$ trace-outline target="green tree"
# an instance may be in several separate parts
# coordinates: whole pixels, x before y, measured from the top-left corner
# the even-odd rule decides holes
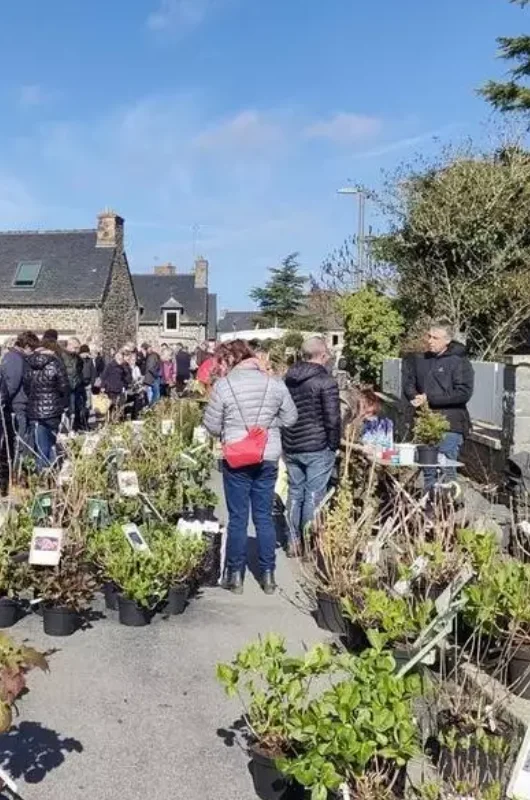
[[[530,76],[530,35],[522,35],[515,37],[501,37],[497,40],[500,48],[499,55],[502,58],[515,64],[509,71],[511,78],[506,82],[489,81],[479,91],[495,108],[503,112],[530,112],[530,87],[523,84]],[[526,6],[530,0],[509,0],[523,7]]]
[[[272,324],[284,327],[299,327],[299,321],[293,324],[293,320],[300,312],[304,303],[304,289],[307,279],[299,273],[300,265],[298,259],[298,253],[292,253],[285,258],[279,267],[270,268],[271,277],[263,288],[255,288],[251,290],[250,295],[251,299],[258,303],[262,315]]]
[[[381,369],[384,359],[397,355],[400,337],[403,330],[403,320],[393,300],[373,285],[369,285],[361,290],[342,299],[341,304],[344,317],[345,335],[343,353],[346,359],[348,370],[353,374],[357,374],[362,382],[379,384]]]
[[[519,342],[530,316],[530,154],[515,146],[488,153],[477,153],[469,146],[463,150],[447,149],[436,162],[405,167],[388,184],[379,200],[390,222],[390,232],[375,239],[373,246],[378,259],[396,266],[398,273],[398,300],[409,327],[433,317],[447,317],[460,332],[466,334],[468,348],[477,358],[494,359]]]

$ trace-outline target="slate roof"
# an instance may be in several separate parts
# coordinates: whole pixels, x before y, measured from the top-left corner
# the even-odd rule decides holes
[[[256,327],[256,323],[260,318],[260,313],[257,311],[227,311],[217,324],[217,329],[218,333],[230,333],[240,331],[254,330]]]
[[[132,278],[140,306],[143,310],[140,319],[140,324],[158,324],[161,319],[161,309],[166,306],[168,299],[172,296],[183,308],[182,321],[194,324],[206,324],[208,312],[209,297],[207,288],[195,288],[195,277],[193,273],[183,274],[173,275],[133,274]]]
[[[0,233],[0,306],[26,305],[37,306],[96,306],[102,303],[109,278],[115,250],[111,248],[96,248],[96,230],[56,231]],[[18,264],[26,261],[43,262],[34,288],[13,288],[13,282]]]

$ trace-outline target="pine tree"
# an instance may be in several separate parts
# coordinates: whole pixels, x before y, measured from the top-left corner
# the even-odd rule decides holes
[[[287,327],[301,310],[304,302],[304,287],[307,279],[299,274],[298,253],[292,253],[285,258],[279,267],[270,268],[271,277],[263,288],[253,288],[249,296],[259,305],[261,314],[267,318],[273,324],[282,327]]]
[[[490,81],[483,87],[479,91],[495,108],[503,112],[525,112],[530,113],[530,87],[524,86],[524,81],[530,77],[530,35],[524,35],[516,37],[501,37],[497,40],[500,47],[499,57],[516,63],[510,71],[511,79],[505,82]],[[530,0],[509,0],[523,7],[529,4]]]

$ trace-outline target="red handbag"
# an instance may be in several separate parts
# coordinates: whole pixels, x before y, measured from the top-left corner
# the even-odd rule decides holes
[[[267,393],[269,384],[268,380],[258,413],[255,425],[250,427],[246,423],[245,419],[231,383],[227,378],[228,382],[238,409],[248,434],[242,439],[229,443],[223,444],[223,457],[231,468],[235,469],[243,467],[257,465],[263,462],[264,454],[268,439],[268,431],[258,425],[259,420]]]

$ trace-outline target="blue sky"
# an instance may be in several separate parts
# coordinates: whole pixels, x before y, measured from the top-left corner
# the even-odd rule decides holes
[[[355,225],[353,200],[335,194],[348,179],[378,186],[382,173],[419,152],[435,150],[434,135],[445,141],[471,135],[483,137],[490,109],[473,91],[486,79],[503,73],[507,66],[495,59],[495,36],[525,32],[529,14],[503,0],[107,0],[3,0],[0,39],[0,229],[93,227],[98,210],[110,205],[126,218],[127,249],[134,272],[149,271],[157,261],[173,260],[183,272],[191,267],[195,226],[199,226],[197,251],[210,259],[212,287],[219,293],[220,307],[246,308],[249,288],[264,281],[266,269],[291,251],[299,250],[305,272],[315,271],[328,251],[339,244]]]

